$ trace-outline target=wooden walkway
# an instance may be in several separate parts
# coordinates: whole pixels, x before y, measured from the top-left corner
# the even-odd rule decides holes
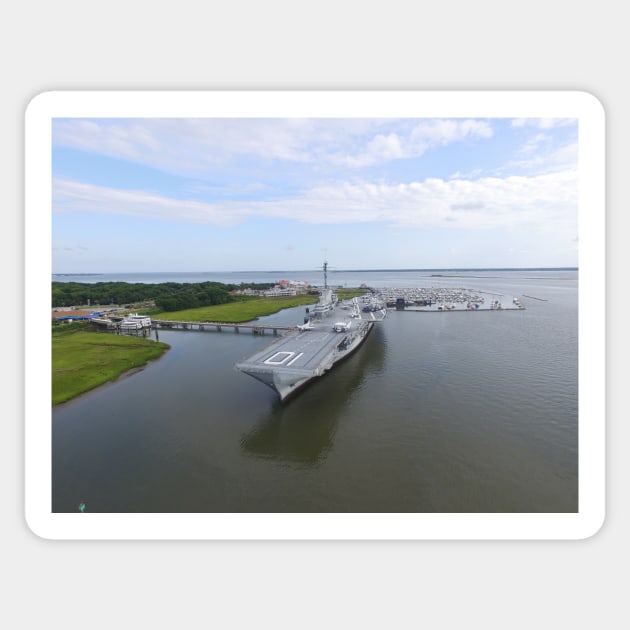
[[[239,333],[243,330],[249,330],[254,334],[263,335],[268,332],[277,335],[279,331],[284,332],[297,330],[296,326],[267,325],[246,323],[245,324],[218,322],[198,322],[167,320],[152,319],[152,327],[160,329],[211,331],[221,332],[225,330]]]

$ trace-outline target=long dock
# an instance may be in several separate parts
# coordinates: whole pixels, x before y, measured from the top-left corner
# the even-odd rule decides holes
[[[213,322],[196,322],[172,320],[164,320],[152,319],[152,327],[164,329],[210,331],[222,332],[226,330],[239,333],[243,330],[250,330],[252,334],[263,335],[269,332],[277,336],[280,330],[281,333],[297,330],[297,326],[287,326],[267,324],[237,323]]]

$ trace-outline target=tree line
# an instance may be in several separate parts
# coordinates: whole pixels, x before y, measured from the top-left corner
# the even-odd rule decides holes
[[[266,283],[256,283],[226,284],[215,282],[187,283],[176,283],[172,282],[153,284],[118,282],[108,282],[86,283],[52,281],[52,307],[82,306],[88,304],[92,306],[121,305],[145,301],[153,301],[158,309],[165,311],[173,311],[225,303],[236,299],[230,294],[231,290],[248,288],[261,289],[271,288],[272,284]]]

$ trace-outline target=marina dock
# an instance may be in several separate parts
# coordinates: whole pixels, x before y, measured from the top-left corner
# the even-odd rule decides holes
[[[524,310],[524,306],[517,297],[475,289],[434,287],[422,287],[420,288],[386,288],[377,290],[377,296],[386,303],[388,308],[394,308],[399,311],[406,310],[416,312],[436,312],[504,310]]]

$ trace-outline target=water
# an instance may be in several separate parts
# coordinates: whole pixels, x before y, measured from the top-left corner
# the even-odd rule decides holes
[[[523,311],[429,313],[391,312],[387,320],[376,326],[359,351],[284,406],[278,403],[272,390],[232,368],[234,363],[272,341],[273,337],[229,332],[159,331],[159,338],[173,346],[162,358],[141,371],[52,409],[52,511],[76,511],[82,501],[91,512],[570,512],[578,510],[578,339],[577,270],[536,271],[456,272],[464,277],[435,278],[428,272],[347,272],[329,275],[332,284],[383,286],[454,286],[518,296],[526,307]],[[301,322],[303,310],[297,307],[263,319],[279,323]],[[309,279],[289,272],[273,278]]]
[[[328,267],[328,282],[333,286],[344,286],[355,287],[367,282],[372,287],[401,286],[443,286],[452,282],[453,278],[445,278],[446,275],[455,275],[474,281],[482,277],[484,281],[509,278],[511,280],[552,277],[566,279],[576,278],[577,271],[572,269],[544,270],[455,270],[355,271],[338,270]],[[323,273],[321,267],[307,270],[287,271],[192,272],[146,272],[124,273],[74,274],[52,274],[52,280],[59,282],[78,282],[82,283],[115,282],[142,283],[148,284],[172,282],[181,283],[218,282],[230,284],[251,283],[275,283],[282,279],[305,280],[314,285],[323,285]]]

